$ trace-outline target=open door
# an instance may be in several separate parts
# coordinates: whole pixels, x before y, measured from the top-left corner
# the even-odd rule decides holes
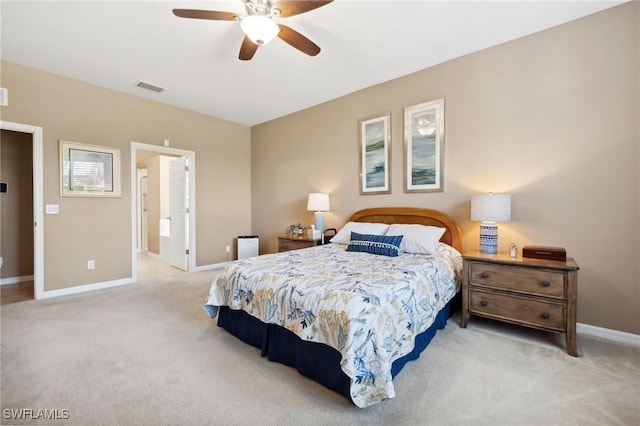
[[[170,187],[169,191],[170,209],[170,264],[175,267],[185,271],[188,270],[188,225],[188,206],[189,204],[187,196],[188,190],[188,168],[187,157],[183,157],[170,161]]]
[[[139,188],[140,190],[139,204],[140,208],[139,231],[139,242],[138,247],[141,252],[148,252],[148,212],[147,208],[148,200],[148,177],[146,174],[146,169],[141,169],[140,184]]]

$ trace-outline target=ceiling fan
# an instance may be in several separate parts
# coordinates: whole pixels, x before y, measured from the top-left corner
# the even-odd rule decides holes
[[[320,47],[303,35],[287,26],[274,22],[273,17],[290,17],[316,9],[332,2],[334,0],[309,0],[305,1],[287,0],[274,1],[268,0],[242,0],[247,12],[245,16],[230,12],[186,9],[173,9],[173,15],[184,18],[229,21],[240,21],[240,25],[245,35],[239,54],[239,60],[248,60],[252,59],[259,46],[267,44],[276,36],[293,47],[310,56],[315,56],[321,51]]]

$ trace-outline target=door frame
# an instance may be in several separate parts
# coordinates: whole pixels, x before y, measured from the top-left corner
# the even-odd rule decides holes
[[[196,247],[196,199],[195,195],[196,181],[196,175],[195,152],[186,150],[136,142],[131,141],[131,239],[132,261],[132,282],[137,282],[137,201],[138,197],[137,184],[137,166],[136,162],[138,150],[152,151],[160,154],[165,153],[188,157],[189,161],[189,183],[188,187],[189,205],[189,210],[188,214],[189,222],[189,246],[188,271],[195,271]]]
[[[33,155],[33,194],[34,238],[34,299],[40,299],[44,297],[44,232],[43,209],[43,129],[42,127],[6,121],[0,121],[0,129],[30,134],[32,135]]]

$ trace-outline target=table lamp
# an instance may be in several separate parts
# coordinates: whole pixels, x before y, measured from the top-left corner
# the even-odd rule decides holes
[[[471,202],[471,221],[482,221],[480,228],[480,253],[496,254],[498,246],[498,226],[496,222],[506,222],[511,220],[511,195],[507,194],[498,195],[490,193],[485,195],[473,195]]]
[[[329,195],[325,193],[309,193],[308,197],[307,210],[310,211],[314,211],[315,229],[323,233],[325,229],[324,224],[324,211],[330,211]]]

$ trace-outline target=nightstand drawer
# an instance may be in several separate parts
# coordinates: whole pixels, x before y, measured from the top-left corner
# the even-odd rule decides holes
[[[558,304],[503,294],[472,290],[470,296],[470,305],[469,309],[473,314],[488,316],[499,319],[535,327],[553,330],[562,332],[566,330],[565,319],[565,306],[562,304]]]
[[[305,248],[311,247],[315,245],[313,241],[304,240],[284,239],[279,239],[278,250],[280,252]]]
[[[565,284],[565,273],[547,270],[522,267],[518,267],[477,262],[470,262],[470,277],[472,286],[486,287],[490,288],[501,289],[531,295],[537,295],[562,299],[566,299]]]

